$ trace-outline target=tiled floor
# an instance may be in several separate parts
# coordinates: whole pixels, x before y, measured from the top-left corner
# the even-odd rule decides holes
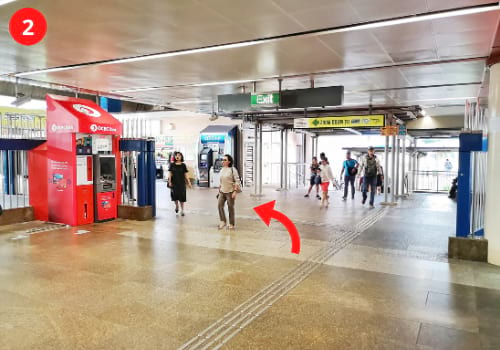
[[[54,227],[49,231],[27,233],[31,227],[44,225],[36,222],[0,228],[0,349],[177,349],[187,344],[185,348],[264,349],[500,349],[500,268],[486,264],[447,260],[447,236],[454,234],[454,204],[444,195],[415,195],[393,208],[369,210],[357,200],[342,202],[340,193],[333,193],[329,209],[320,209],[318,200],[294,191],[285,193],[267,189],[265,198],[253,198],[247,190],[237,199],[237,228],[234,232],[217,230],[215,191],[203,189],[189,191],[186,217],[176,216],[160,182],[158,218],[150,222],[116,221],[76,228]],[[277,207],[297,224],[302,240],[302,250],[298,256],[290,253],[290,237],[281,224],[273,221],[269,229],[254,214],[252,207],[277,198]],[[369,222],[370,226],[361,233],[361,227]]]

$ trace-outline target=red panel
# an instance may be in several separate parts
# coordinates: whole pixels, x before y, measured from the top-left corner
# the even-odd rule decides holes
[[[96,104],[90,100],[68,97],[51,95],[47,97],[49,112],[51,107],[65,111],[60,113],[66,115],[66,121],[71,121],[72,126],[65,129],[64,125],[54,127],[52,124],[48,125],[49,130],[54,129],[54,132],[76,132],[96,134],[121,135],[122,131],[122,124],[108,112],[104,110]]]
[[[53,222],[62,223],[74,226],[76,222],[76,157],[75,134],[48,134],[48,164],[47,168],[48,172],[48,198],[49,220]],[[51,117],[49,112],[48,118]]]
[[[93,189],[93,185],[83,185],[77,186],[76,193],[76,204],[77,218],[76,216],[77,225],[89,224],[94,222],[94,212]]]
[[[97,204],[96,213],[96,221],[101,221],[105,220],[114,219],[117,217],[117,211],[116,192],[104,192],[102,193],[97,193],[96,198],[96,206]]]
[[[33,207],[35,220],[48,221],[48,201],[47,186],[48,182],[47,175],[47,144],[45,143],[28,152],[28,166],[29,172],[28,176],[29,186],[29,191],[30,205]]]
[[[93,161],[92,156],[88,156],[87,159],[87,181],[92,181],[93,179]]]

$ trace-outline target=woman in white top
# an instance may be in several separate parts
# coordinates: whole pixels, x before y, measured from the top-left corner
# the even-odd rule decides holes
[[[225,202],[227,201],[229,214],[229,229],[234,229],[235,222],[234,211],[234,204],[237,193],[241,190],[240,185],[240,178],[237,169],[233,167],[233,159],[230,155],[226,154],[222,160],[223,167],[220,172],[220,185],[218,197],[218,207],[220,220],[219,229],[223,229],[226,225],[226,217],[224,207]]]
[[[328,188],[330,183],[333,178],[333,174],[331,168],[328,163],[328,159],[326,158],[321,161],[320,169],[321,179],[321,186],[323,194],[320,207],[326,206],[327,208],[329,204]]]

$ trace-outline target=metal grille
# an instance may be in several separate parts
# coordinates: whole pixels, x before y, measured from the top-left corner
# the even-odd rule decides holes
[[[122,182],[122,203],[133,206],[137,206],[137,195],[138,191],[137,180],[137,162],[138,152],[132,151],[128,151],[126,152],[121,152],[121,160]]]
[[[0,152],[0,176],[1,180],[0,184],[1,194],[1,204],[4,209],[20,208],[29,206],[28,166],[27,157],[27,151],[20,151],[4,150]]]
[[[487,166],[487,152],[472,152],[471,156],[472,176],[472,192],[471,215],[471,226],[470,231],[472,236],[477,235],[483,235],[486,188]],[[486,109],[477,102],[466,102],[465,119],[464,126],[466,130],[482,130],[485,136],[487,133],[487,128]]]

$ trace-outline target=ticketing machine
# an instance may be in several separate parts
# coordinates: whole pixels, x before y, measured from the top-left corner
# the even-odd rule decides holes
[[[200,186],[217,188],[220,184],[220,171],[222,168],[222,159],[225,154],[230,154],[233,158],[235,162],[234,166],[237,167],[239,157],[237,144],[238,138],[238,127],[235,125],[211,125],[200,132],[198,172],[199,174],[199,182]]]

